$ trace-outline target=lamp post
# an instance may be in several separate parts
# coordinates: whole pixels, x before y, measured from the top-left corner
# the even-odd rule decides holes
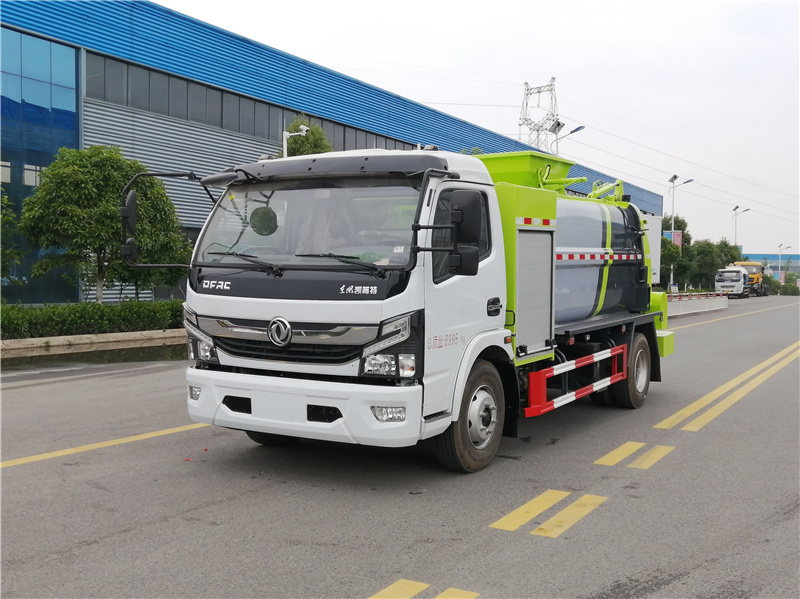
[[[781,277],[781,255],[783,249],[789,249],[793,246],[785,246],[781,243],[778,247],[778,254],[779,258],[778,269],[778,281],[782,287],[783,283]],[[779,287],[778,294],[779,295],[782,293]]]
[[[304,136],[309,132],[309,127],[301,125],[298,132],[292,133],[287,132],[289,131],[283,131],[283,158],[288,157],[288,138],[295,136]]]
[[[564,135],[560,137],[556,136],[555,140],[551,143],[550,148],[550,152],[558,156],[558,145],[559,141],[567,137],[568,136],[578,132],[586,128],[582,125],[575,128]],[[555,146],[555,150],[553,149]]]
[[[737,218],[738,214],[743,214],[751,209],[746,209],[740,210],[738,205],[733,208],[734,232],[734,245],[738,247],[737,238]]]
[[[672,200],[671,235],[671,239],[672,243],[675,243],[674,232],[675,234],[675,189],[683,185],[693,182],[693,179],[688,179],[677,185],[675,183],[678,178],[678,174],[674,174],[669,180],[671,184],[670,193]],[[674,281],[674,265],[671,265],[670,274],[670,291]]]

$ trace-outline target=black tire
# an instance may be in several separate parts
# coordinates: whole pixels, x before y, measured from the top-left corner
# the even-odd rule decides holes
[[[297,442],[298,438],[294,437],[268,433],[253,431],[245,431],[248,437],[255,442],[265,446],[275,447],[288,445]]]
[[[627,378],[615,384],[610,387],[615,406],[631,409],[640,408],[645,402],[649,388],[651,375],[651,359],[650,348],[646,338],[642,333],[636,333],[628,350]]]
[[[458,420],[452,423],[447,430],[436,438],[435,446],[436,456],[443,467],[454,471],[470,473],[483,469],[493,460],[500,443],[504,427],[505,409],[504,393],[501,379],[495,367],[487,361],[478,360],[473,367],[466,384],[462,398]]]

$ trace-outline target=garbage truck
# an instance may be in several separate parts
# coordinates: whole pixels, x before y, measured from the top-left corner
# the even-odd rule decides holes
[[[660,247],[649,247],[644,216],[624,193],[622,181],[595,183],[586,198],[568,194],[565,187],[582,179],[568,178],[570,161],[535,151],[468,156],[428,147],[410,151],[358,150],[254,161],[199,179],[214,202],[191,257],[184,312],[191,364],[186,371],[186,402],[191,420],[241,431],[263,446],[288,445],[299,438],[394,448],[429,442],[443,467],[460,472],[476,472],[491,463],[503,436],[517,436],[520,423],[586,397],[601,405],[638,408],[645,402],[651,382],[661,381],[661,359],[674,351],[673,333],[667,329],[666,295],[651,290],[651,260]],[[133,180],[121,198],[123,256],[132,265],[139,258],[135,238],[136,188]]]

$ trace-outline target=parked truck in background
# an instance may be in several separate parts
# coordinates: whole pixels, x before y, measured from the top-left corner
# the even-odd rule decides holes
[[[746,269],[748,273],[748,294],[756,296],[765,296],[769,294],[769,285],[766,285],[763,278],[765,268],[761,263],[749,261],[738,261],[733,263],[736,266],[740,266]]]
[[[715,292],[745,298],[749,296],[748,273],[747,269],[742,266],[728,265],[730,266],[718,270],[715,275]]]
[[[192,364],[186,371],[188,410],[192,420],[244,431],[252,440],[265,445],[287,444],[299,438],[400,448],[431,438],[439,461],[449,469],[472,473],[491,463],[503,435],[516,436],[520,419],[541,415],[587,395],[600,404],[636,409],[644,403],[651,381],[661,381],[660,359],[673,351],[673,334],[667,330],[666,295],[651,290],[651,249],[641,212],[624,195],[621,181],[595,186],[588,198],[565,195],[571,161],[535,152],[467,156],[432,149],[410,151],[358,150],[262,161],[240,165],[200,180],[205,188],[222,187],[196,244],[189,271],[184,315]],[[137,202],[134,191],[123,200],[123,225],[132,234]],[[137,253],[133,237],[123,242],[123,252],[132,263]]]

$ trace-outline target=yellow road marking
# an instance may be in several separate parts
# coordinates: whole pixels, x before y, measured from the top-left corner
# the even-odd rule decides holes
[[[521,507],[513,511],[497,521],[490,525],[490,527],[508,531],[514,531],[557,503],[569,495],[570,492],[552,490],[548,490],[538,496]]]
[[[203,423],[195,423],[195,424],[157,431],[88,445],[58,451],[5,461],[0,464],[0,468],[2,468],[34,462],[78,453],[122,444],[195,429],[210,425]]]
[[[674,449],[674,447],[668,446],[661,446],[659,445],[650,450],[642,456],[633,461],[627,466],[628,468],[647,469]]]
[[[369,598],[372,599],[409,599],[430,586],[430,585],[409,580],[401,579]]]
[[[557,537],[604,502],[607,500],[607,497],[592,495],[585,495],[534,530],[531,534],[553,538]]]
[[[645,446],[645,443],[633,442],[626,442],[623,445],[595,461],[594,464],[600,465],[613,466],[628,457],[641,448]]]
[[[761,363],[709,393],[666,419],[655,425],[654,428],[665,429],[670,429],[708,405],[727,392],[745,381],[784,356],[796,348],[800,347],[800,342],[797,342]]]
[[[473,599],[477,598],[481,594],[462,590],[450,588],[445,591],[436,597],[436,599]]]
[[[797,351],[757,377],[711,408],[706,412],[685,425],[681,430],[692,431],[698,431],[706,424],[721,414],[726,410],[732,406],[748,393],[800,356],[800,351]]]
[[[716,322],[728,319],[740,317],[777,309],[796,306],[799,304],[789,304],[784,306],[778,306],[754,311],[741,314],[733,315],[702,322],[682,326],[676,327],[670,327],[669,329],[673,331]]]

